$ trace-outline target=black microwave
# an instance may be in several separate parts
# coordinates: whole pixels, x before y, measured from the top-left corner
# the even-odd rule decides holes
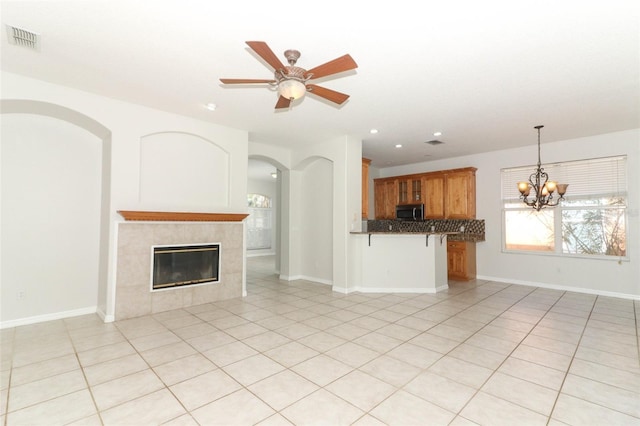
[[[419,221],[424,220],[424,204],[406,204],[402,205],[396,205],[396,219],[401,220],[408,220]]]

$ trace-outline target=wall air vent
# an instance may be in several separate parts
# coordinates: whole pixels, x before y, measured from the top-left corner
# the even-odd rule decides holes
[[[15,45],[20,46],[31,49],[36,51],[40,51],[40,35],[31,31],[9,25],[6,25],[8,35],[8,39],[9,43]]]
[[[437,140],[433,140],[425,142],[426,143],[434,146],[437,145],[444,144],[444,142]]]

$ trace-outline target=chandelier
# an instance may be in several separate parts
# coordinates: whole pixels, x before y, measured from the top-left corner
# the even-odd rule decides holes
[[[568,184],[561,184],[550,180],[548,175],[541,166],[540,153],[540,129],[544,127],[542,124],[534,127],[538,132],[538,161],[536,171],[530,175],[528,182],[518,182],[517,186],[520,193],[520,198],[524,203],[538,211],[546,207],[553,207],[558,205],[560,200],[564,199]],[[557,191],[559,196],[556,200],[553,193]],[[532,194],[532,198],[528,197]],[[533,189],[533,194],[530,193]]]

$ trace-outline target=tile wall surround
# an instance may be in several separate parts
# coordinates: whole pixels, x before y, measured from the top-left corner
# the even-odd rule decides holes
[[[125,222],[118,225],[115,319],[120,320],[234,298],[242,296],[243,268],[243,222]],[[153,245],[188,244],[201,244],[203,243],[220,243],[220,278],[218,282],[180,288],[151,292],[150,288],[151,264],[151,253]]]
[[[458,234],[449,235],[447,239],[450,241],[465,241],[474,242],[485,241],[485,221],[478,219],[429,219],[422,221],[384,220],[370,220],[366,221],[366,232],[419,232],[431,232],[431,227],[434,226],[436,232],[459,232]],[[461,226],[464,226],[464,231],[460,233]]]

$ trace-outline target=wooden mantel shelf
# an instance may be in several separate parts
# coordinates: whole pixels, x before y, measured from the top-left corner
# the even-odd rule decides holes
[[[126,221],[195,221],[218,222],[239,222],[245,219],[249,214],[223,213],[205,213],[183,212],[167,212],[145,211],[130,211],[118,210],[118,212]]]

